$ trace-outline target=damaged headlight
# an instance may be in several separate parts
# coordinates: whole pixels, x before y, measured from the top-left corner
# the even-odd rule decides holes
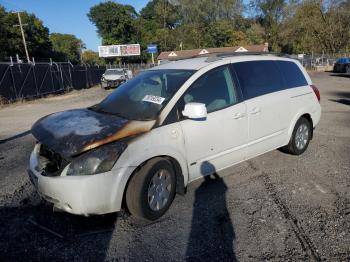
[[[72,176],[73,175],[92,175],[106,172],[111,170],[115,163],[118,159],[121,154],[126,148],[127,144],[119,141],[119,142],[108,144],[92,150],[85,153],[78,157],[73,159],[71,163],[65,168],[62,175]]]

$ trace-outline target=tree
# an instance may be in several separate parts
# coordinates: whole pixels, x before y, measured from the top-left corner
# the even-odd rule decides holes
[[[256,0],[255,5],[257,12],[258,12],[261,24],[264,28],[266,36],[265,37],[271,46],[273,51],[278,52],[280,51],[280,44],[279,46],[280,40],[279,33],[281,30],[281,23],[285,16],[286,0]]]
[[[7,42],[8,28],[7,28],[5,23],[7,14],[5,10],[1,5],[0,8],[0,58],[2,58],[6,56]]]
[[[28,50],[30,57],[45,58],[50,57],[51,51],[51,43],[49,39],[49,29],[43,25],[43,22],[37,18],[34,14],[29,14],[26,12],[21,12],[22,23],[27,25],[23,27],[25,33]],[[2,59],[6,56],[14,56],[17,54],[23,57],[25,55],[21,33],[19,28],[13,26],[18,24],[18,19],[17,14],[7,12],[4,8],[0,6],[0,54]]]
[[[96,26],[98,35],[102,38],[103,44],[126,44],[130,43],[135,39],[136,35],[135,22],[138,15],[133,7],[129,5],[123,5],[113,2],[109,1],[98,4],[92,7],[87,15],[91,22]]]
[[[220,21],[211,23],[205,35],[205,39],[204,46],[207,47],[219,47],[230,46],[231,44],[234,31],[233,25],[230,21],[226,20],[227,21]]]
[[[151,0],[140,12],[139,22],[143,25],[141,30],[143,37],[139,40],[145,44],[154,43],[158,45],[160,50],[172,50],[176,48],[176,44],[175,29],[180,23],[181,18],[178,6],[172,4],[167,0]]]
[[[246,30],[246,34],[251,44],[261,44],[265,42],[265,34],[266,36],[264,28],[259,24],[258,23],[254,23]]]
[[[75,64],[79,62],[80,60],[81,49],[85,47],[82,41],[74,36],[74,35],[69,34],[53,33],[50,35],[50,39],[52,43],[53,51],[54,55],[54,59],[58,61],[66,61],[68,60]]]
[[[105,64],[105,61],[99,57],[99,56],[98,52],[95,52],[91,50],[86,50],[81,54],[82,62],[86,64],[94,65],[96,64],[101,65]]]
[[[332,53],[338,52],[341,50],[346,50],[349,44],[350,34],[350,6],[349,1],[329,1],[325,2],[312,0],[310,1],[305,1],[302,3],[295,6],[295,10],[293,15],[285,21],[283,25],[284,29],[281,33],[284,40],[283,42],[284,48],[287,52],[308,53],[314,52],[319,53],[325,52]]]

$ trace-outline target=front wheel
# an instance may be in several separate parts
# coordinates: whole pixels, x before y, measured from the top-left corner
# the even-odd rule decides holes
[[[308,146],[311,139],[312,126],[309,120],[303,117],[297,121],[293,131],[292,136],[288,145],[282,148],[285,152],[295,155],[300,155],[305,152]]]
[[[149,220],[155,220],[162,216],[169,208],[175,196],[176,188],[176,176],[172,165],[168,160],[161,158],[155,158],[150,160],[137,171],[130,180],[126,193],[126,204],[131,214],[138,218]]]

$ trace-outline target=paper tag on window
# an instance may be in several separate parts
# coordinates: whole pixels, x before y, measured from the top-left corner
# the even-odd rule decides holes
[[[149,102],[157,104],[160,104],[158,105],[162,104],[165,99],[165,98],[157,96],[150,95],[146,95],[142,100],[143,101]]]

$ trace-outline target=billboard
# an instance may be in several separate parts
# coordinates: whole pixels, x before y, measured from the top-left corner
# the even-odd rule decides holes
[[[99,57],[118,57],[135,56],[139,56],[140,54],[140,45],[138,44],[129,44],[125,45],[117,45],[99,46],[98,49],[99,53]]]

